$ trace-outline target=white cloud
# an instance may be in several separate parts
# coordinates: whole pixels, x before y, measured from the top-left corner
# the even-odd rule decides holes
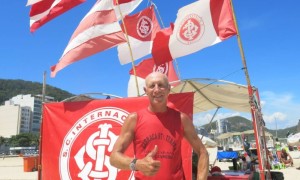
[[[211,120],[215,112],[215,110],[211,110],[211,111],[195,114],[193,118],[193,123],[194,121],[195,126],[201,126],[205,124],[208,124]],[[220,119],[222,119],[235,116],[242,116],[248,119],[251,117],[248,117],[243,113],[232,111],[224,109],[220,109],[215,116],[213,120],[214,121]]]
[[[281,113],[283,112],[275,112],[275,113],[268,115],[263,115],[263,117],[266,123],[273,123],[275,122],[276,124],[276,121],[285,121],[287,116],[288,115]]]
[[[263,117],[266,123],[267,128],[274,129],[276,128],[276,124],[279,129],[280,129],[297,125],[298,119],[300,119],[300,102],[297,102],[295,97],[290,93],[277,93],[269,91],[265,91],[260,93],[260,96],[262,104],[262,109]]]
[[[298,121],[300,118],[300,102],[297,102],[296,98],[290,93],[277,93],[269,91],[260,92],[260,96],[262,109],[263,117],[266,123],[266,127],[270,129],[276,129],[276,124],[278,129],[281,129],[297,125]],[[244,113],[232,111],[224,109],[220,109],[217,113],[213,120],[221,119],[234,116],[241,116],[251,120],[251,113]],[[200,126],[209,123],[215,112],[215,110],[211,110],[206,112],[200,113],[194,115],[194,122],[195,126]]]

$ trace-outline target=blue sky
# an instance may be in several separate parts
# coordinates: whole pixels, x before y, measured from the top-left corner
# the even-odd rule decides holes
[[[94,0],[89,0],[48,23],[32,34],[29,30],[29,13],[30,7],[26,7],[26,0],[21,1],[3,0],[0,13],[2,22],[0,37],[2,41],[0,45],[0,56],[1,62],[0,79],[19,79],[43,83],[43,72],[47,70],[47,84],[77,94],[96,92],[107,93],[125,97],[127,93],[127,85],[129,78],[128,72],[131,68],[131,64],[120,65],[115,48],[102,52],[70,65],[58,72],[56,78],[50,78],[50,67],[57,63],[76,27],[95,2]],[[298,43],[300,39],[299,28],[300,13],[299,8],[300,2],[292,0],[280,1],[266,0],[262,1],[258,0],[247,1],[243,0],[233,0],[239,30],[247,63],[251,84],[259,89],[264,117],[267,127],[273,129],[279,129],[296,125],[300,116],[300,73],[299,69],[300,47]],[[247,85],[245,76],[242,70],[242,62],[236,36],[225,41],[184,57],[177,59],[181,79],[194,78],[208,78],[221,79],[241,84]],[[191,0],[154,0],[165,26],[175,21],[177,10],[181,7],[195,1]],[[201,125],[208,122],[214,111],[199,114],[193,118],[196,125]],[[242,115],[250,120],[250,114],[244,114],[227,110],[221,110],[215,119],[227,117],[234,115]],[[144,0],[134,13],[146,7],[148,2]]]

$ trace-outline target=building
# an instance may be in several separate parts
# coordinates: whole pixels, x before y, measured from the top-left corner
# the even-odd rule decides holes
[[[42,107],[42,96],[40,95],[33,96],[30,94],[27,95],[18,95],[5,102],[4,106],[0,106],[0,124],[1,122],[0,131],[0,136],[6,137],[10,137],[12,135],[16,135],[20,133],[25,132],[40,133],[40,126]],[[55,98],[46,96],[45,98],[45,102],[53,102]]]
[[[218,134],[226,133],[227,132],[231,132],[231,127],[227,119],[218,119],[216,122],[216,126]]]
[[[19,134],[20,132],[20,127],[21,113],[21,109],[19,105],[3,105],[5,106],[0,106],[0,136],[8,138],[13,135]]]

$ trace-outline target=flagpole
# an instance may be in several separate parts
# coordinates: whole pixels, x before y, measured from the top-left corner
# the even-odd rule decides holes
[[[37,171],[38,169],[38,180],[41,180],[42,178],[42,136],[43,120],[43,105],[45,101],[46,91],[46,72],[45,70],[43,74],[43,78],[42,95],[42,99],[41,114],[40,125],[40,129],[39,146],[39,151],[38,166]]]
[[[119,0],[116,0],[117,5],[120,13],[122,24],[123,22],[123,27],[124,29],[127,42],[128,45],[131,58],[132,67],[135,78],[136,85],[137,91],[137,96],[140,96],[139,87],[137,79],[136,70],[135,68],[133,55],[131,46],[130,44],[128,35],[126,27],[124,20],[124,17],[123,17],[119,3]]]
[[[252,104],[253,100],[253,90],[251,84],[245,57],[244,52],[242,45],[241,38],[240,36],[236,18],[234,9],[233,5],[232,0],[230,0],[230,3],[232,11],[233,18],[237,33],[237,36],[238,44],[242,60],[243,66],[243,68],[245,75],[248,87],[249,98],[249,102],[251,106],[251,113],[253,121],[253,126],[255,138],[257,146],[257,153],[259,164],[259,170],[260,168],[259,175],[261,180],[265,180],[265,167],[263,167],[263,157],[262,157],[259,133],[260,132],[257,125],[257,120],[260,120],[256,118],[257,116],[255,109]],[[269,177],[270,173],[268,170],[267,174],[267,178]],[[261,133],[264,135],[264,132]]]

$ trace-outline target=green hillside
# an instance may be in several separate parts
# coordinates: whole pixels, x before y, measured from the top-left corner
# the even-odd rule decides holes
[[[234,132],[242,132],[248,130],[252,130],[253,128],[252,121],[250,121],[250,120],[240,116],[236,116],[227,118],[231,127],[231,131]],[[286,138],[286,136],[288,133],[289,132],[295,134],[293,133],[297,133],[297,125],[283,129],[277,129],[277,137],[280,138]],[[202,126],[205,128],[209,133],[211,129],[216,129],[216,121],[215,121],[210,124],[206,124]],[[276,130],[266,128],[266,131],[270,132],[273,136],[274,137],[276,137]]]
[[[42,83],[20,80],[16,80],[0,79],[0,104],[4,104],[4,101],[8,100],[13,97],[20,94],[28,94],[35,95],[42,94]],[[46,87],[46,96],[50,96],[55,98],[55,100],[60,101],[72,96],[73,96],[73,94],[55,87],[48,85]]]

